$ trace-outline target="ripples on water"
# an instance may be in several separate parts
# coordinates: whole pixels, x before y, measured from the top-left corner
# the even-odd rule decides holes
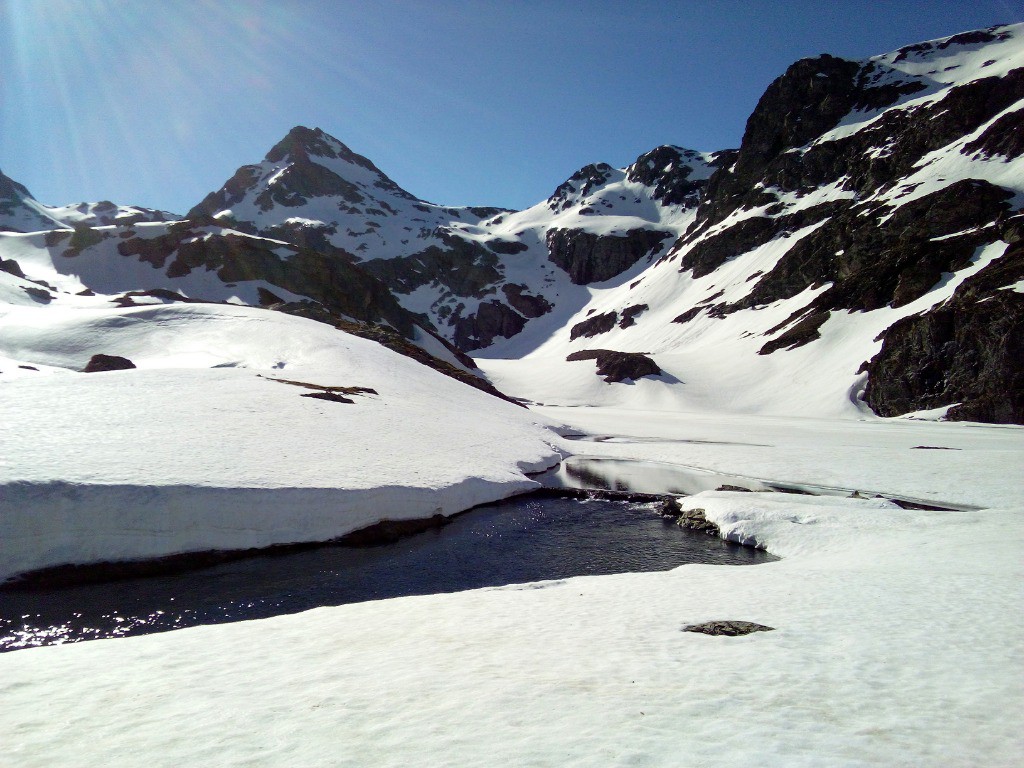
[[[765,553],[679,528],[658,515],[656,505],[614,501],[527,498],[481,508],[456,518],[451,524],[389,545],[365,548],[330,546],[285,554],[267,554],[173,576],[151,577],[78,587],[19,592],[0,592],[0,650],[163,631],[195,625],[229,622],[298,612],[315,607],[402,596],[447,592],[577,576],[670,569],[686,563],[753,564],[775,559]]]

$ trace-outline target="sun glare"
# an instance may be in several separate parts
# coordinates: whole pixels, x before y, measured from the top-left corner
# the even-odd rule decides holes
[[[14,0],[6,5],[9,62],[2,82],[5,134],[50,136],[31,144],[33,157],[25,163],[46,168],[39,176],[65,179],[87,194],[102,195],[100,189],[118,189],[129,176],[156,200],[167,176],[180,176],[199,144],[212,136],[231,137],[260,123],[271,124],[278,133],[304,117],[288,113],[279,96],[281,89],[303,93],[303,78],[314,72],[335,83],[371,87],[371,78],[351,63],[352,53],[332,44],[300,14],[288,13],[286,4],[259,5],[209,0],[160,4],[107,0]]]

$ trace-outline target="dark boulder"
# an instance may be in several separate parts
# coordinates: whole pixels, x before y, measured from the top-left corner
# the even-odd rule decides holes
[[[92,356],[83,370],[86,373],[133,369],[137,367],[132,361],[124,357],[104,354],[97,354]]]
[[[719,537],[721,536],[721,531],[718,525],[711,521],[707,520],[704,508],[693,508],[695,509],[681,510],[679,514],[674,516],[677,518],[677,524],[681,527]]]
[[[748,621],[726,620],[724,621],[711,621],[683,627],[682,631],[698,633],[716,636],[740,636],[763,631],[774,631],[775,628]]]

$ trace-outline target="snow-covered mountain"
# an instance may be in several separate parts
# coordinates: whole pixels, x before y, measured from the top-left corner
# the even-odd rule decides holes
[[[65,308],[112,303],[121,307],[179,302],[198,303],[227,303],[265,307],[317,320],[374,340],[475,387],[500,395],[475,371],[475,363],[432,332],[428,324],[401,307],[382,283],[344,258],[290,243],[234,230],[215,224],[204,225],[172,214],[104,203],[54,207],[37,202],[23,185],[0,176],[8,227],[0,233],[0,293],[4,304]]]
[[[848,414],[868,410],[887,416],[937,409],[954,419],[1024,422],[1024,215],[1024,130],[1024,27],[1018,25],[956,35],[857,62],[827,56],[799,61],[769,87],[749,120],[739,153],[712,176],[685,233],[652,266],[590,289],[590,301],[551,334],[530,332],[481,353],[494,358],[528,356],[529,366],[492,362],[486,366],[508,390],[540,401],[637,403],[648,397],[686,409],[724,408],[741,412]],[[593,378],[594,360],[620,378],[636,370],[639,387],[613,388]]]
[[[91,227],[118,224],[126,225],[141,222],[171,221],[181,218],[168,212],[140,207],[118,205],[109,201],[91,203],[85,202],[57,207],[40,204],[25,187],[0,172],[0,232],[29,232],[59,228],[71,229],[77,226]]]
[[[578,371],[615,368],[611,379],[665,372],[657,387],[685,408],[727,403],[743,409],[856,413],[867,406],[883,416],[950,408],[950,418],[1024,421],[1022,378],[1020,211],[1024,195],[1020,134],[1024,32],[1018,25],[959,34],[856,62],[825,55],[797,62],[771,85],[750,117],[740,150],[705,154],[668,146],[654,149],[623,170],[596,163],[577,171],[546,200],[523,212],[449,208],[422,201],[401,188],[368,161],[318,129],[295,128],[259,165],[245,167],[189,214],[353,258],[386,284],[405,308],[421,316],[455,345],[482,358],[537,358],[546,375],[519,365],[521,382],[500,363],[486,364],[515,394],[547,399],[530,381],[560,379],[559,395],[579,402],[632,396],[595,385]]]
[[[0,243],[6,271],[18,279],[48,280],[47,274],[79,275],[74,291],[164,290],[261,306],[279,305],[333,322],[347,318],[390,328],[451,363],[460,361],[434,334],[475,357],[510,394],[534,401],[633,403],[664,402],[680,408],[854,416],[914,414],[989,421],[1024,421],[1022,260],[1024,29],[1018,25],[964,33],[856,62],[825,55],[795,63],[769,87],[748,121],[741,148],[708,154],[662,145],[621,170],[599,163],[582,167],[545,200],[524,211],[444,206],[421,200],[403,189],[372,163],[320,129],[294,128],[258,164],[245,166],[177,223],[131,221],[128,212],[97,220],[102,205],[52,208],[36,203],[23,187],[2,176],[8,229],[44,234],[5,234]],[[27,295],[41,301],[38,284]]]
[[[477,207],[447,207],[424,201],[403,190],[372,163],[322,131],[299,126],[272,148],[261,164],[241,167],[229,181],[190,212],[189,217],[312,247],[345,258],[357,259],[363,268],[382,279],[406,308],[427,318],[440,333],[464,350],[477,349],[521,332],[529,319],[548,314],[565,294],[582,295],[571,286],[611,278],[645,256],[656,254],[682,231],[686,216],[696,205],[713,169],[714,157],[673,147],[660,147],[644,155],[626,170],[601,164],[585,166],[563,184],[545,201],[523,212]]]

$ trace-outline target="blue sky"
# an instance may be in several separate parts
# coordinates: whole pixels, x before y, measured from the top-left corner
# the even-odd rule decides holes
[[[703,151],[738,146],[747,117],[768,84],[794,60],[824,52],[859,59],[918,41],[1024,18],[1024,6],[1015,0],[903,0],[623,2],[453,2],[358,2],[191,0],[0,0],[0,168],[48,205],[103,199],[184,212],[247,163],[256,162],[295,124],[320,127],[371,159],[407,191],[438,203],[525,207],[541,200],[578,167],[598,160],[621,167],[652,147],[669,142]]]

